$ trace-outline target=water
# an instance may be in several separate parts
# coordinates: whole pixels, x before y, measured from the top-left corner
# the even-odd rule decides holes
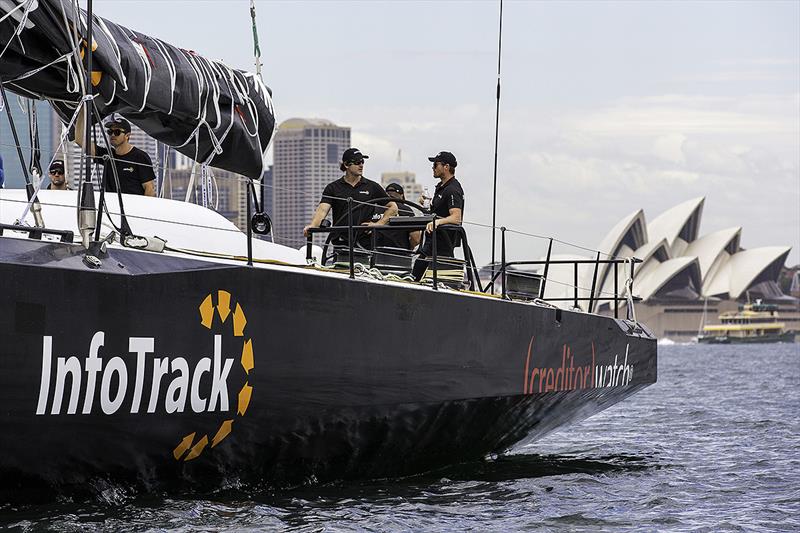
[[[762,346],[660,345],[659,383],[590,420],[562,430],[509,456],[454,467],[412,478],[309,485],[285,491],[261,491],[232,487],[201,495],[138,494],[127,488],[99,483],[92,488],[93,499],[76,502],[66,495],[47,505],[0,504],[0,526],[18,531],[150,530],[159,531],[213,530],[385,531],[800,531],[800,344]]]

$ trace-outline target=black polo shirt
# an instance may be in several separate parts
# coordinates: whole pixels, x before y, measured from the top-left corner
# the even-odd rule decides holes
[[[411,245],[409,236],[411,232],[419,230],[396,229],[398,230],[388,230],[379,232],[379,237],[383,246],[401,248],[406,250],[411,249]],[[398,210],[398,216],[410,217],[414,216],[413,210],[407,205],[397,202],[396,203]]]
[[[346,182],[344,177],[328,184],[323,191],[320,203],[329,203],[332,207],[332,226],[346,226],[348,222],[347,214],[348,210],[347,198],[353,198],[353,225],[356,226],[366,222],[376,221],[380,219],[386,208],[386,202],[381,202],[365,205],[359,202],[367,202],[379,198],[390,198],[384,189],[377,183],[362,176],[354,187]],[[367,243],[370,239],[366,237],[367,233],[362,233],[358,240]],[[339,240],[344,239],[346,242],[346,234],[337,236]]]
[[[462,186],[455,177],[445,182],[441,182],[436,186],[432,201],[431,211],[441,218],[449,217],[451,208],[458,208],[462,210],[462,217],[463,219],[464,201],[464,194]],[[445,250],[451,250],[460,245],[460,235],[457,231],[437,230],[437,244],[442,243]]]
[[[155,180],[152,161],[147,153],[137,147],[133,147],[126,155],[114,155],[114,162],[122,193],[144,195],[143,183]],[[104,160],[103,178],[105,183],[105,190],[109,192],[116,192],[116,183],[111,160]],[[95,153],[97,157],[102,157],[108,154],[108,150],[103,147],[97,147]]]

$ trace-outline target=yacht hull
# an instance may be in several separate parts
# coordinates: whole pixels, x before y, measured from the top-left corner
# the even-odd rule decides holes
[[[645,328],[612,318],[459,293],[312,273],[298,268],[253,268],[113,248],[97,270],[85,266],[79,246],[0,237],[0,474],[5,479],[36,480],[51,484],[78,484],[99,476],[153,484],[218,482],[229,478],[290,484],[307,479],[404,475],[501,452],[599,412],[657,381],[656,341]]]

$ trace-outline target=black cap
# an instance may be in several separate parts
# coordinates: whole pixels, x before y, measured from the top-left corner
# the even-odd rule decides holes
[[[130,133],[131,131],[131,126],[130,122],[125,119],[121,117],[115,117],[108,121],[104,124],[106,129],[112,129],[114,128],[122,130],[123,132]]]
[[[454,155],[450,152],[444,151],[440,151],[437,155],[428,158],[429,161],[434,162],[439,162],[443,164],[448,164],[451,168],[455,168],[457,165],[457,161]]]
[[[401,194],[404,194],[404,190],[402,186],[400,184],[396,183],[391,183],[384,188],[388,192],[393,192]]]
[[[361,153],[360,149],[354,148],[350,148],[345,150],[342,156],[342,162],[349,163],[347,162],[358,161],[364,159],[368,159],[369,157]]]
[[[49,171],[51,172],[55,171],[59,171],[63,173],[65,169],[64,161],[60,159],[56,159],[50,164]]]

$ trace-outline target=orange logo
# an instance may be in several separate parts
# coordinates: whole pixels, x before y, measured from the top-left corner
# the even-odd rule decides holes
[[[242,343],[240,361],[245,373],[245,381],[238,393],[238,401],[236,415],[221,422],[213,437],[209,440],[210,433],[205,434],[195,431],[185,436],[173,450],[173,455],[176,461],[189,461],[199,457],[208,446],[214,448],[232,432],[234,422],[245,415],[251,399],[253,388],[249,383],[249,376],[254,367],[254,361],[252,339],[248,338],[245,332],[247,322],[244,311],[238,302],[231,313],[231,294],[223,290],[217,290],[216,306],[211,292],[199,306],[200,322],[203,327],[213,331],[215,327],[226,328],[226,323],[231,326],[234,339],[241,339]]]

